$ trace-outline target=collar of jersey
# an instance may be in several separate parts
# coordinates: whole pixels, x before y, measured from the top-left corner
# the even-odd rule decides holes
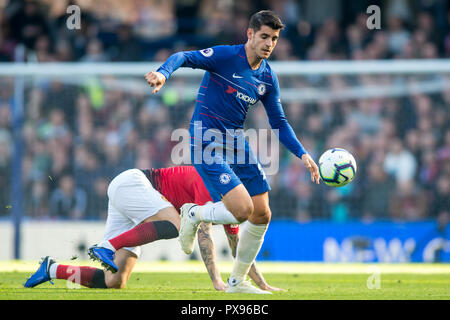
[[[245,44],[243,44],[242,43],[240,52],[245,58],[246,64],[251,71],[256,75],[258,75],[262,73],[265,68],[266,60],[267,59],[263,59],[258,69],[254,70],[251,67],[248,61],[246,54],[245,48]]]

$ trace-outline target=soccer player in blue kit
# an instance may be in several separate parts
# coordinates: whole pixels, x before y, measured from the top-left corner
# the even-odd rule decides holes
[[[181,223],[179,239],[183,251],[188,254],[192,253],[196,235],[200,222],[212,222],[218,224],[237,224],[247,221],[246,226],[242,229],[233,268],[227,283],[226,293],[271,293],[255,287],[245,278],[262,245],[265,233],[271,218],[268,193],[270,188],[263,170],[242,134],[248,108],[260,100],[263,104],[272,129],[276,131],[281,142],[294,154],[299,158],[310,172],[312,181],[318,184],[320,179],[317,165],[299,141],[286,119],[281,105],[279,84],[276,76],[267,61],[276,44],[284,25],[274,11],[264,10],[254,14],[250,19],[247,31],[247,43],[238,45],[223,45],[196,51],[186,51],[173,54],[156,71],[145,74],[146,81],[154,88],[153,94],[159,91],[174,71],[181,67],[199,68],[206,71],[199,89],[194,112],[190,123],[191,145],[191,160],[202,179],[214,202],[201,206],[190,203],[184,204],[181,209]],[[205,138],[214,136],[214,140]],[[232,152],[230,157],[230,139]]]

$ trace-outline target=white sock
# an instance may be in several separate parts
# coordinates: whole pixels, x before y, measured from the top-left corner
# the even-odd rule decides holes
[[[228,209],[227,209],[222,201],[220,201],[215,203],[209,202],[195,210],[195,215],[200,221],[205,222],[210,222],[218,224],[241,224]]]
[[[244,280],[261,247],[264,240],[264,236],[268,226],[268,224],[257,225],[247,221],[245,226],[241,232],[241,235],[237,247],[236,259],[235,259],[232,272],[231,272],[229,280],[231,284],[239,283]]]
[[[59,264],[58,263],[54,263],[50,265],[49,271],[49,275],[51,279],[56,279],[56,276],[57,268]]]

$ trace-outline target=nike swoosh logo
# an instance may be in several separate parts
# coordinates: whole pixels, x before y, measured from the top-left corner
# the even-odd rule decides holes
[[[243,77],[238,75],[235,73],[231,76],[234,78],[243,78]]]

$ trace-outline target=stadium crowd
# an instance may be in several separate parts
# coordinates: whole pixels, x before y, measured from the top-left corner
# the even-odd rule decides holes
[[[202,1],[43,1],[8,1],[0,12],[0,61],[14,61],[14,47],[22,43],[27,49],[26,61],[71,61],[88,62],[111,61],[162,61],[175,51],[202,48],[220,44],[244,43],[248,16],[259,9],[270,8],[278,12],[287,25],[271,60],[414,59],[444,58],[450,56],[449,1],[303,1]],[[270,199],[274,219],[288,218],[303,221],[318,219],[345,221],[350,219],[414,221],[431,218],[447,222],[450,212],[450,89],[429,94],[419,93],[397,97],[383,97],[337,101],[302,102],[298,101],[284,103],[285,112],[298,137],[316,160],[327,147],[344,146],[357,158],[358,168],[356,181],[343,188],[316,187],[308,179],[309,175],[301,163],[282,148],[279,174],[269,176],[272,189]],[[119,172],[132,167],[145,168],[171,166],[171,148],[175,143],[169,137],[175,128],[187,128],[194,103],[188,99],[171,99],[164,94],[154,97],[118,89],[105,89],[93,80],[83,85],[72,85],[53,79],[34,83],[26,89],[26,111],[23,135],[25,147],[23,164],[26,214],[33,218],[60,219],[100,219],[106,216],[108,182]],[[11,122],[14,86],[12,79],[0,78],[0,215],[9,215],[13,138]],[[363,76],[350,80],[339,75],[322,79],[329,88],[344,88],[356,84],[374,83],[378,78]],[[381,30],[367,30],[365,9],[371,4],[379,4],[383,15]],[[77,3],[81,8],[81,29],[69,30],[66,25],[66,7]],[[268,127],[263,107],[250,111],[247,127]]]
[[[182,49],[203,48],[219,44],[232,44],[245,42],[245,31],[249,16],[258,10],[270,8],[281,16],[286,26],[272,60],[295,60],[302,59],[315,60],[334,59],[433,58],[450,56],[449,2],[445,0],[384,0],[365,0],[361,1],[341,0],[306,1],[284,0],[223,0],[177,0],[134,0],[130,1],[108,0],[97,1],[83,0],[11,0],[0,2],[0,61],[14,61],[14,47],[23,43],[28,51],[27,60],[34,61],[141,61],[163,60],[171,53]],[[375,32],[367,28],[367,8],[371,5],[379,5],[381,12],[381,28]],[[73,29],[68,24],[68,19],[74,11],[66,11],[70,5],[79,5],[81,16],[79,28]]]

